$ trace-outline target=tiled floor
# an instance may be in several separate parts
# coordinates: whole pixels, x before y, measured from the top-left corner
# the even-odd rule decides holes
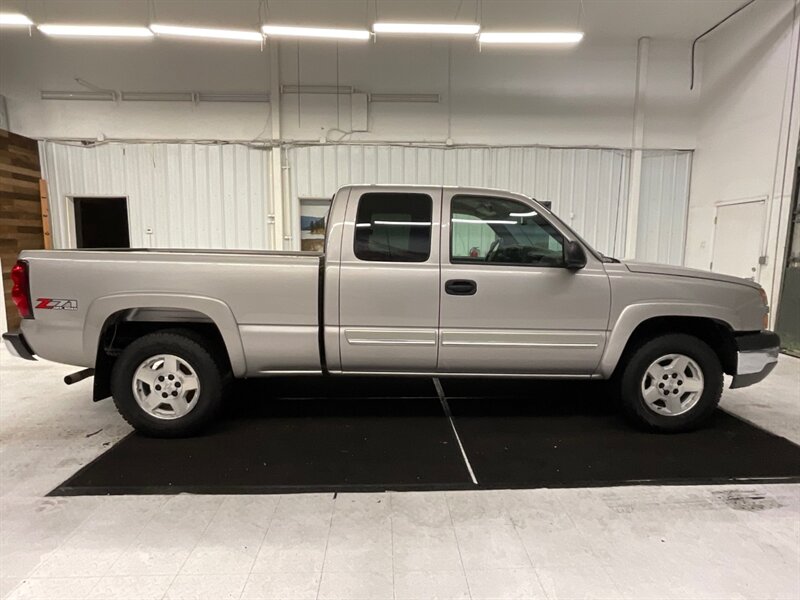
[[[129,431],[108,402],[90,403],[90,380],[66,388],[60,380],[72,368],[11,359],[3,348],[0,352],[0,598],[182,599],[187,598],[341,598],[378,600],[382,598],[800,598],[800,485],[649,487],[462,492],[257,496],[158,496],[43,498],[44,494]],[[757,387],[725,392],[723,407],[800,443],[800,361],[783,357],[774,374]]]

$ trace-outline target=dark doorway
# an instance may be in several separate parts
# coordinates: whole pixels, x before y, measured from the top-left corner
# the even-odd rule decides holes
[[[76,225],[76,240],[78,248],[129,248],[130,244],[127,205],[127,199],[116,197],[77,197],[73,199]]]

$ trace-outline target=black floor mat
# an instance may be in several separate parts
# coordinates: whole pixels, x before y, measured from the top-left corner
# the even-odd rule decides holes
[[[174,493],[256,493],[463,489],[474,489],[450,425],[428,379],[340,379],[290,378],[241,383],[223,419],[202,437],[162,441],[131,434],[50,493],[58,495]],[[709,427],[689,434],[663,435],[639,432],[620,419],[602,384],[571,382],[558,383],[527,380],[470,380],[441,380],[464,448],[481,488],[624,485],[642,482],[695,484],[753,480],[800,480],[800,447],[718,410]]]
[[[678,434],[661,434],[641,431],[626,423],[617,412],[603,382],[540,382],[506,380],[489,389],[485,380],[479,383],[462,380],[446,380],[443,385],[460,438],[480,485],[491,488],[564,487],[603,486],[638,483],[675,484],[727,483],[746,480],[778,481],[783,480],[800,480],[800,446],[739,419],[721,410],[716,411],[709,424],[698,431]]]
[[[149,439],[134,433],[128,436],[56,489],[50,495],[177,493],[268,493],[324,491],[361,491],[395,489],[453,489],[470,485],[469,475],[438,398],[403,398],[316,399],[294,398],[236,401],[220,424],[202,436],[184,439]]]

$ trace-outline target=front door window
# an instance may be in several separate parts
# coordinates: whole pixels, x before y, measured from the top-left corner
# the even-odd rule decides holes
[[[471,264],[489,263],[511,265],[544,266],[560,267],[564,266],[563,249],[563,236],[542,216],[530,206],[514,200],[480,196],[455,196],[451,202],[451,262]]]

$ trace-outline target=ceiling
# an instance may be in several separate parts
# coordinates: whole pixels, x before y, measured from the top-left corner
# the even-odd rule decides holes
[[[363,28],[378,20],[433,22],[480,22],[485,31],[545,30],[584,30],[588,39],[636,39],[643,36],[661,39],[692,39],[743,4],[744,0],[439,0],[86,0],[0,0],[0,10],[26,13],[34,22],[130,25],[143,25],[154,22],[212,27],[255,28],[266,20],[279,24],[289,24]]]

